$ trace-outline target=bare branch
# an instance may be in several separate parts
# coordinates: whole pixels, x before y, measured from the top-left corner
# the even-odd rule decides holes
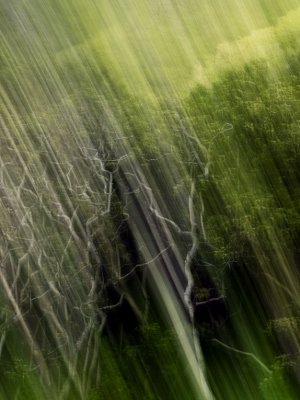
[[[126,279],[132,275],[138,268],[148,266],[152,263],[156,261],[160,256],[170,248],[170,246],[168,246],[168,247],[164,249],[155,256],[155,257],[148,261],[140,264],[135,265],[132,270],[128,273],[124,275],[119,277],[119,281]]]
[[[224,343],[219,340],[214,338],[215,339],[211,339],[211,341],[216,343],[230,351],[252,358],[261,368],[269,374],[271,374],[271,370],[256,356],[252,353],[239,350]]]

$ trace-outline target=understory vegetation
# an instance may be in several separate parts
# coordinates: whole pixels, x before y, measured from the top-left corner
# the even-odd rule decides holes
[[[202,82],[192,80],[187,89],[170,74],[151,63],[143,52],[133,51],[126,42],[138,45],[131,36],[122,42],[129,61],[124,60],[124,66],[112,61],[108,37],[118,34],[116,19],[111,8],[112,31],[99,33],[95,40],[93,8],[89,3],[90,17],[77,16],[83,8],[53,3],[47,12],[41,11],[42,1],[3,6],[0,61],[1,80],[0,97],[1,122],[0,151],[0,255],[1,259],[0,356],[0,399],[122,399],[267,399],[297,399],[300,385],[300,282],[299,278],[300,208],[300,74],[299,9],[278,20],[268,31],[271,51],[257,56],[243,56],[241,41],[233,40],[213,55],[206,56],[207,76]],[[193,66],[185,64],[183,76],[188,75]],[[262,34],[250,41],[259,47]],[[137,58],[131,60],[130,48]]]

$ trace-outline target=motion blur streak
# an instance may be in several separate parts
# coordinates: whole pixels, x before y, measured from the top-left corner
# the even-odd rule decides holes
[[[0,399],[254,399],[298,399],[300,380],[299,334],[300,316],[299,258],[300,42],[300,2],[296,0],[75,0],[0,0],[0,111],[0,260],[1,307],[0,312]]]

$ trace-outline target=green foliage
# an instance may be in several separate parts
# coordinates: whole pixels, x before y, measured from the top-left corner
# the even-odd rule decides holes
[[[157,322],[153,322],[141,326],[137,333],[139,338],[137,343],[129,343],[113,351],[104,338],[102,346],[102,369],[103,373],[99,390],[100,398],[111,399],[138,399],[142,397],[144,399],[173,399],[177,396],[183,399],[195,399],[196,395],[189,383],[189,377],[183,366],[181,357],[178,349],[177,338],[173,332],[161,327]],[[177,367],[182,364],[182,369]]]

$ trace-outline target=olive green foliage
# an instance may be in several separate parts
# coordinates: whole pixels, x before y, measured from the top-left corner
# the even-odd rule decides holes
[[[185,231],[191,230],[188,204],[191,182],[195,182],[196,192],[192,202],[196,221],[203,219],[207,240],[199,233],[200,247],[193,260],[194,300],[204,303],[222,298],[223,306],[215,311],[207,304],[196,323],[200,336],[209,382],[216,399],[297,399],[300,363],[299,311],[300,169],[300,50],[298,30],[292,23],[275,31],[276,43],[283,55],[280,63],[271,57],[244,61],[242,56],[237,66],[222,67],[209,85],[200,84],[177,98],[168,85],[159,92],[164,75],[145,72],[145,97],[132,93],[112,60],[89,41],[97,30],[96,23],[89,31],[83,18],[76,33],[66,4],[55,1],[52,6],[61,12],[57,24],[73,40],[46,42],[43,14],[33,38],[38,39],[34,54],[38,60],[31,59],[31,41],[21,41],[24,54],[15,57],[13,47],[18,48],[21,34],[9,26],[13,19],[9,7],[3,9],[6,22],[3,28],[7,38],[0,53],[2,126],[4,134],[0,137],[1,175],[1,199],[0,220],[3,264],[21,315],[38,345],[26,342],[11,308],[2,307],[1,332],[1,399],[49,399],[59,395],[64,399],[192,399],[197,398],[174,331],[160,314],[161,304],[150,302],[150,318],[139,318],[137,325],[125,330],[124,315],[115,307],[116,329],[100,331],[101,317],[99,310],[117,304],[107,287],[115,284],[118,291],[135,300],[141,308],[146,302],[141,284],[142,267],[131,281],[117,282],[138,264],[145,261],[128,225],[127,205],[118,186],[119,149],[126,150],[125,158],[137,161],[153,193],[161,202],[161,213]],[[99,175],[100,160],[106,175],[113,174],[113,189],[107,210],[108,194]],[[185,257],[192,244],[170,227],[176,246]],[[38,369],[43,367],[35,359],[38,348],[49,369],[50,384],[40,379]],[[103,286],[95,288],[95,298],[88,297],[92,291],[89,276],[101,276]],[[183,76],[193,68],[186,58]],[[83,58],[73,56],[74,45]],[[80,336],[87,326],[92,327],[86,336]],[[180,74],[172,64],[172,77]],[[269,2],[263,1],[264,8],[270,9]],[[30,6],[25,14],[30,19]],[[57,83],[49,90],[49,82]],[[267,17],[273,21],[272,11]]]
[[[267,358],[268,347],[270,343],[266,333],[272,331],[272,337],[277,339],[275,354],[289,351],[289,370],[297,374],[299,367],[299,334],[296,328],[299,319],[298,280],[300,225],[299,193],[300,87],[299,62],[300,49],[297,43],[297,35],[291,33],[288,37],[279,37],[279,42],[285,53],[286,70],[274,77],[271,60],[255,60],[222,72],[209,87],[201,85],[195,87],[185,102],[186,110],[194,130],[208,150],[210,163],[210,179],[204,187],[204,196],[206,207],[206,223],[209,238],[215,249],[214,253],[218,264],[227,266],[229,279],[227,284],[228,302],[239,315],[232,316],[231,321],[245,327],[239,332],[243,339],[237,347],[241,348],[250,339],[257,353],[259,346]],[[294,398],[292,392],[284,394],[284,388],[293,373],[278,377],[278,372],[284,370],[277,364],[270,377],[264,379],[259,386],[262,391],[258,396],[269,399]],[[225,388],[230,380],[227,376],[220,387]],[[240,301],[240,310],[233,305]],[[231,298],[233,289],[238,297]],[[224,398],[232,398],[236,396],[227,394]],[[212,371],[218,368],[213,362]],[[245,392],[242,397],[248,398]]]

